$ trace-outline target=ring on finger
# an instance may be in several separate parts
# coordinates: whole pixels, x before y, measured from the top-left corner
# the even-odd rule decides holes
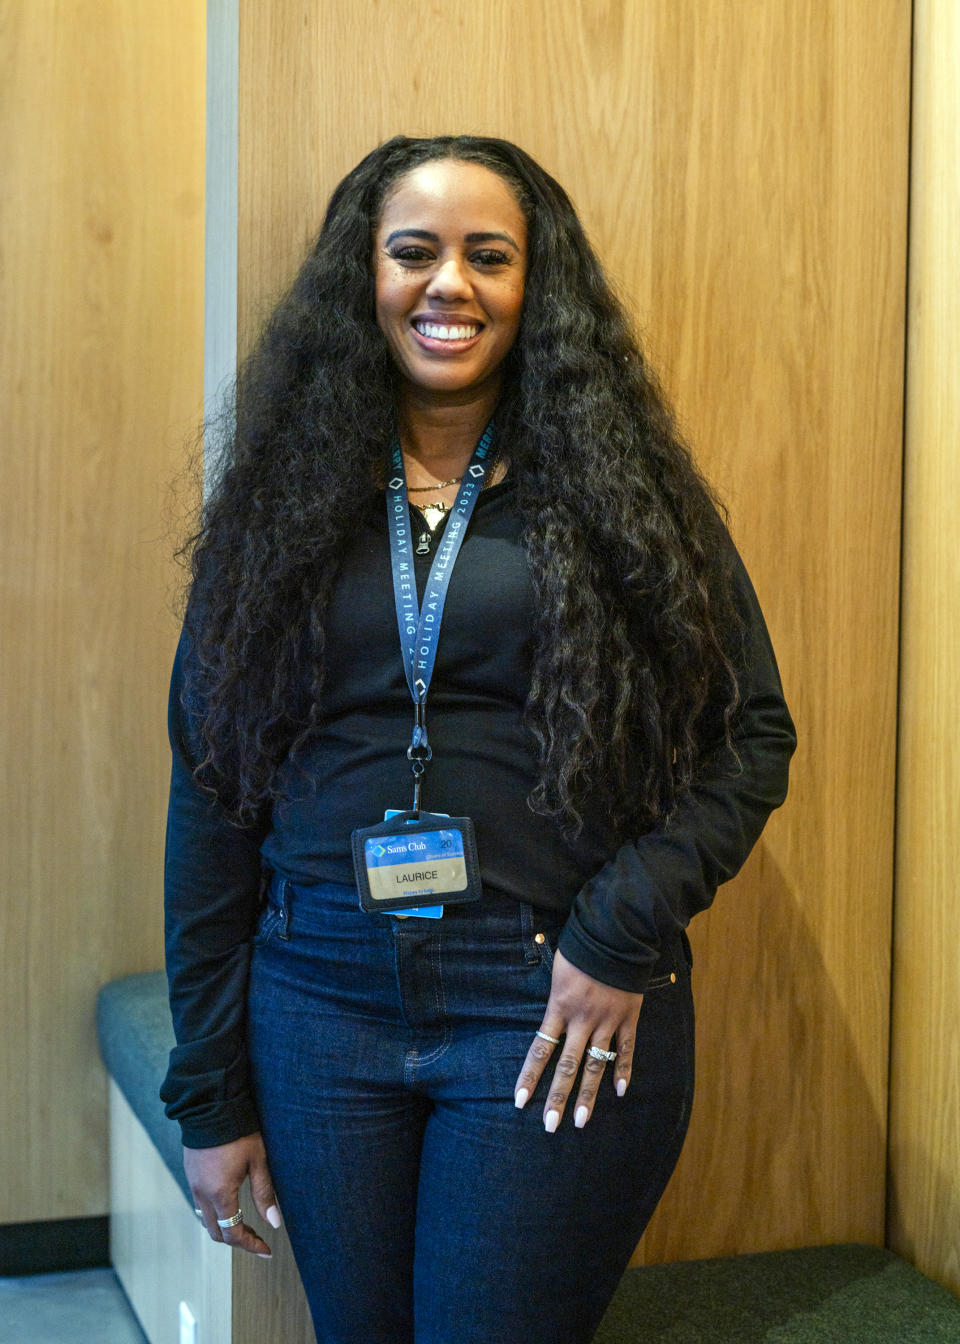
[[[560,1043],[559,1038],[556,1038],[538,1029],[535,1033],[535,1035],[543,1040],[555,1045]]]
[[[617,1052],[603,1049],[595,1045],[588,1046],[587,1054],[592,1058],[598,1061],[610,1062],[617,1058]]]
[[[194,1207],[194,1212],[197,1217],[202,1220],[203,1216],[202,1210],[198,1207]]]
[[[228,1229],[238,1225],[242,1222],[242,1209],[238,1208],[236,1214],[229,1218],[225,1219],[217,1219],[218,1226],[222,1229]]]

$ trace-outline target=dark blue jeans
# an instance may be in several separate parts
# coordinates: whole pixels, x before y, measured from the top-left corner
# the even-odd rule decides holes
[[[364,914],[351,887],[329,884],[306,888],[275,877],[254,945],[249,995],[249,1041],[254,1083],[271,1171],[321,1344],[587,1344],[677,1161],[687,1126],[693,1090],[693,1015],[687,959],[680,944],[662,956],[641,1009],[631,1086],[619,1099],[607,1071],[589,1124],[575,1130],[572,1102],[555,1135],[544,1132],[542,1112],[552,1064],[522,1112],[513,1103],[514,1083],[548,998],[553,952],[564,918],[505,898],[448,908],[440,921]]]

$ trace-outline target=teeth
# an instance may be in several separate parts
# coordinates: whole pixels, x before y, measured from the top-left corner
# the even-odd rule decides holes
[[[476,325],[464,326],[444,326],[422,322],[415,322],[415,327],[420,334],[432,339],[445,340],[461,340],[470,339],[478,334],[480,328]]]

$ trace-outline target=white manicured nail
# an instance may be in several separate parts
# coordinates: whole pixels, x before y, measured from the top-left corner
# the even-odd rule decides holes
[[[624,1078],[619,1078],[616,1083],[616,1089],[617,1095],[621,1097],[625,1094],[627,1086],[627,1080]]]
[[[279,1229],[282,1224],[282,1219],[279,1210],[276,1205],[271,1205],[266,1212],[266,1218],[269,1224],[275,1229]]]
[[[575,1127],[582,1128],[584,1127],[589,1117],[589,1111],[587,1106],[581,1105],[576,1111],[574,1123]]]
[[[518,1109],[523,1107],[526,1103],[529,1097],[529,1091],[525,1088],[520,1088],[515,1095],[515,1105]]]
[[[272,1259],[272,1253],[256,1253],[259,1258]]]
[[[560,1119],[560,1113],[554,1109],[547,1112],[544,1122],[547,1133],[554,1133],[558,1126]]]

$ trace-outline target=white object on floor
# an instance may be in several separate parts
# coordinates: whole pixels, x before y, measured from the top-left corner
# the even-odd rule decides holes
[[[179,1307],[180,1344],[197,1344],[196,1319],[186,1302],[181,1300]]]

